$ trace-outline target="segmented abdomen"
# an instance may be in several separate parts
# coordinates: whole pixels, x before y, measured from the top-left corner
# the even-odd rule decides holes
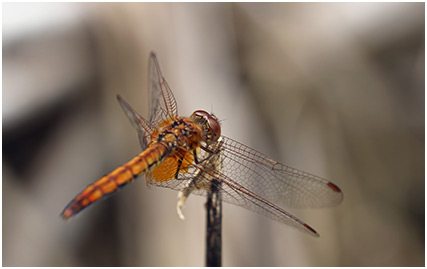
[[[164,145],[159,143],[155,143],[129,162],[117,168],[109,174],[101,178],[88,186],[67,205],[61,214],[61,215],[65,220],[76,214],[88,206],[109,194],[113,193],[120,187],[122,187],[139,175],[145,173],[160,164],[169,154],[169,149]]]

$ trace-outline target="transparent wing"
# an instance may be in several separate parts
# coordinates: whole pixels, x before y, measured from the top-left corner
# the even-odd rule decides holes
[[[177,103],[169,86],[163,75],[155,53],[151,52],[150,56],[149,65],[149,82],[150,106],[150,122],[153,126],[157,126],[160,123],[165,119],[176,118],[178,115]]]
[[[191,194],[206,196],[212,182],[221,191],[222,201],[242,207],[265,216],[271,219],[290,226],[316,237],[320,236],[315,230],[301,220],[284,210],[265,199],[259,196],[237,183],[227,180],[221,180],[219,184],[216,184],[211,180],[221,178],[221,176],[213,170],[204,168],[204,165],[195,165],[194,167],[198,169],[194,174],[188,173],[182,174],[183,178],[171,180],[166,182],[154,182],[149,184],[161,187],[169,188],[175,190],[183,190],[192,183],[198,188],[191,192]]]
[[[130,121],[138,133],[140,144],[143,150],[147,148],[147,144],[149,143],[151,138],[150,135],[163,120],[177,118],[177,104],[172,92],[163,76],[155,53],[151,51],[149,63],[149,83],[150,105],[150,121],[148,121],[138,114],[135,109],[131,106],[119,94],[117,97],[119,103]]]
[[[240,143],[232,139],[223,136],[223,171],[220,176],[226,180],[236,182],[260,196],[274,203],[294,208],[314,208],[331,206],[339,204],[343,198],[343,193],[336,185],[329,181],[319,177],[282,164],[269,158],[263,154]]]
[[[195,188],[192,193],[198,195],[206,195],[212,180],[217,179],[220,183],[216,186],[221,190],[223,201],[240,206],[268,217],[272,219],[291,226],[314,236],[318,236],[317,232],[307,224],[281,208],[277,204],[293,207],[318,207],[335,205],[341,202],[343,195],[340,189],[332,183],[324,179],[281,164],[250,148],[232,139],[223,136],[219,145],[213,145],[214,150],[216,146],[222,149],[217,154],[208,158],[208,153],[202,151],[199,158],[207,158],[205,162],[195,165],[185,173],[179,173],[179,179],[161,182],[149,182],[152,184],[177,190],[183,190],[191,185]]]
[[[134,108],[129,105],[124,99],[124,98],[119,95],[117,95],[117,99],[118,101],[131,123],[137,131],[141,147],[144,151],[147,147],[147,145],[150,140],[150,134],[154,131],[154,127],[145,119],[136,112]]]

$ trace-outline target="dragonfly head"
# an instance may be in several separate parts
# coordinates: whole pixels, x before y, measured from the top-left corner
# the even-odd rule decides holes
[[[208,144],[211,144],[217,141],[221,135],[221,128],[217,118],[214,115],[202,110],[196,110],[190,117],[193,121],[202,126],[203,130],[204,141]]]

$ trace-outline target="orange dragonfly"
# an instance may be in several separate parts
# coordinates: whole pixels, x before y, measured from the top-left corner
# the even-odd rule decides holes
[[[295,228],[313,236],[319,236],[317,232],[304,222],[283,209],[279,205],[297,208],[321,207],[337,205],[343,200],[343,194],[338,186],[327,180],[282,164],[247,146],[221,134],[221,128],[217,118],[213,114],[200,110],[195,111],[190,117],[178,117],[177,103],[161,71],[156,55],[151,53],[149,62],[151,105],[151,114],[149,122],[141,116],[118,94],[117,99],[132,124],[136,128],[143,151],[139,155],[88,186],[69,203],[62,212],[62,218],[67,219],[105,196],[114,192],[140,175],[145,174],[147,184],[179,190],[177,208],[178,215],[183,218],[182,209],[186,200],[190,194],[205,195],[210,191],[213,183],[219,190],[223,201],[243,207]]]

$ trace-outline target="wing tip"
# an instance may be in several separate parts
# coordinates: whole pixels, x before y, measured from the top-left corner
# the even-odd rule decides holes
[[[338,193],[342,193],[342,191],[338,186],[331,182],[329,182],[326,184],[330,187],[329,188]]]
[[[313,228],[308,225],[304,223],[305,224],[303,224],[305,228],[309,231],[310,235],[311,235],[317,238],[317,237],[321,236],[317,233],[317,231],[313,229]]]

